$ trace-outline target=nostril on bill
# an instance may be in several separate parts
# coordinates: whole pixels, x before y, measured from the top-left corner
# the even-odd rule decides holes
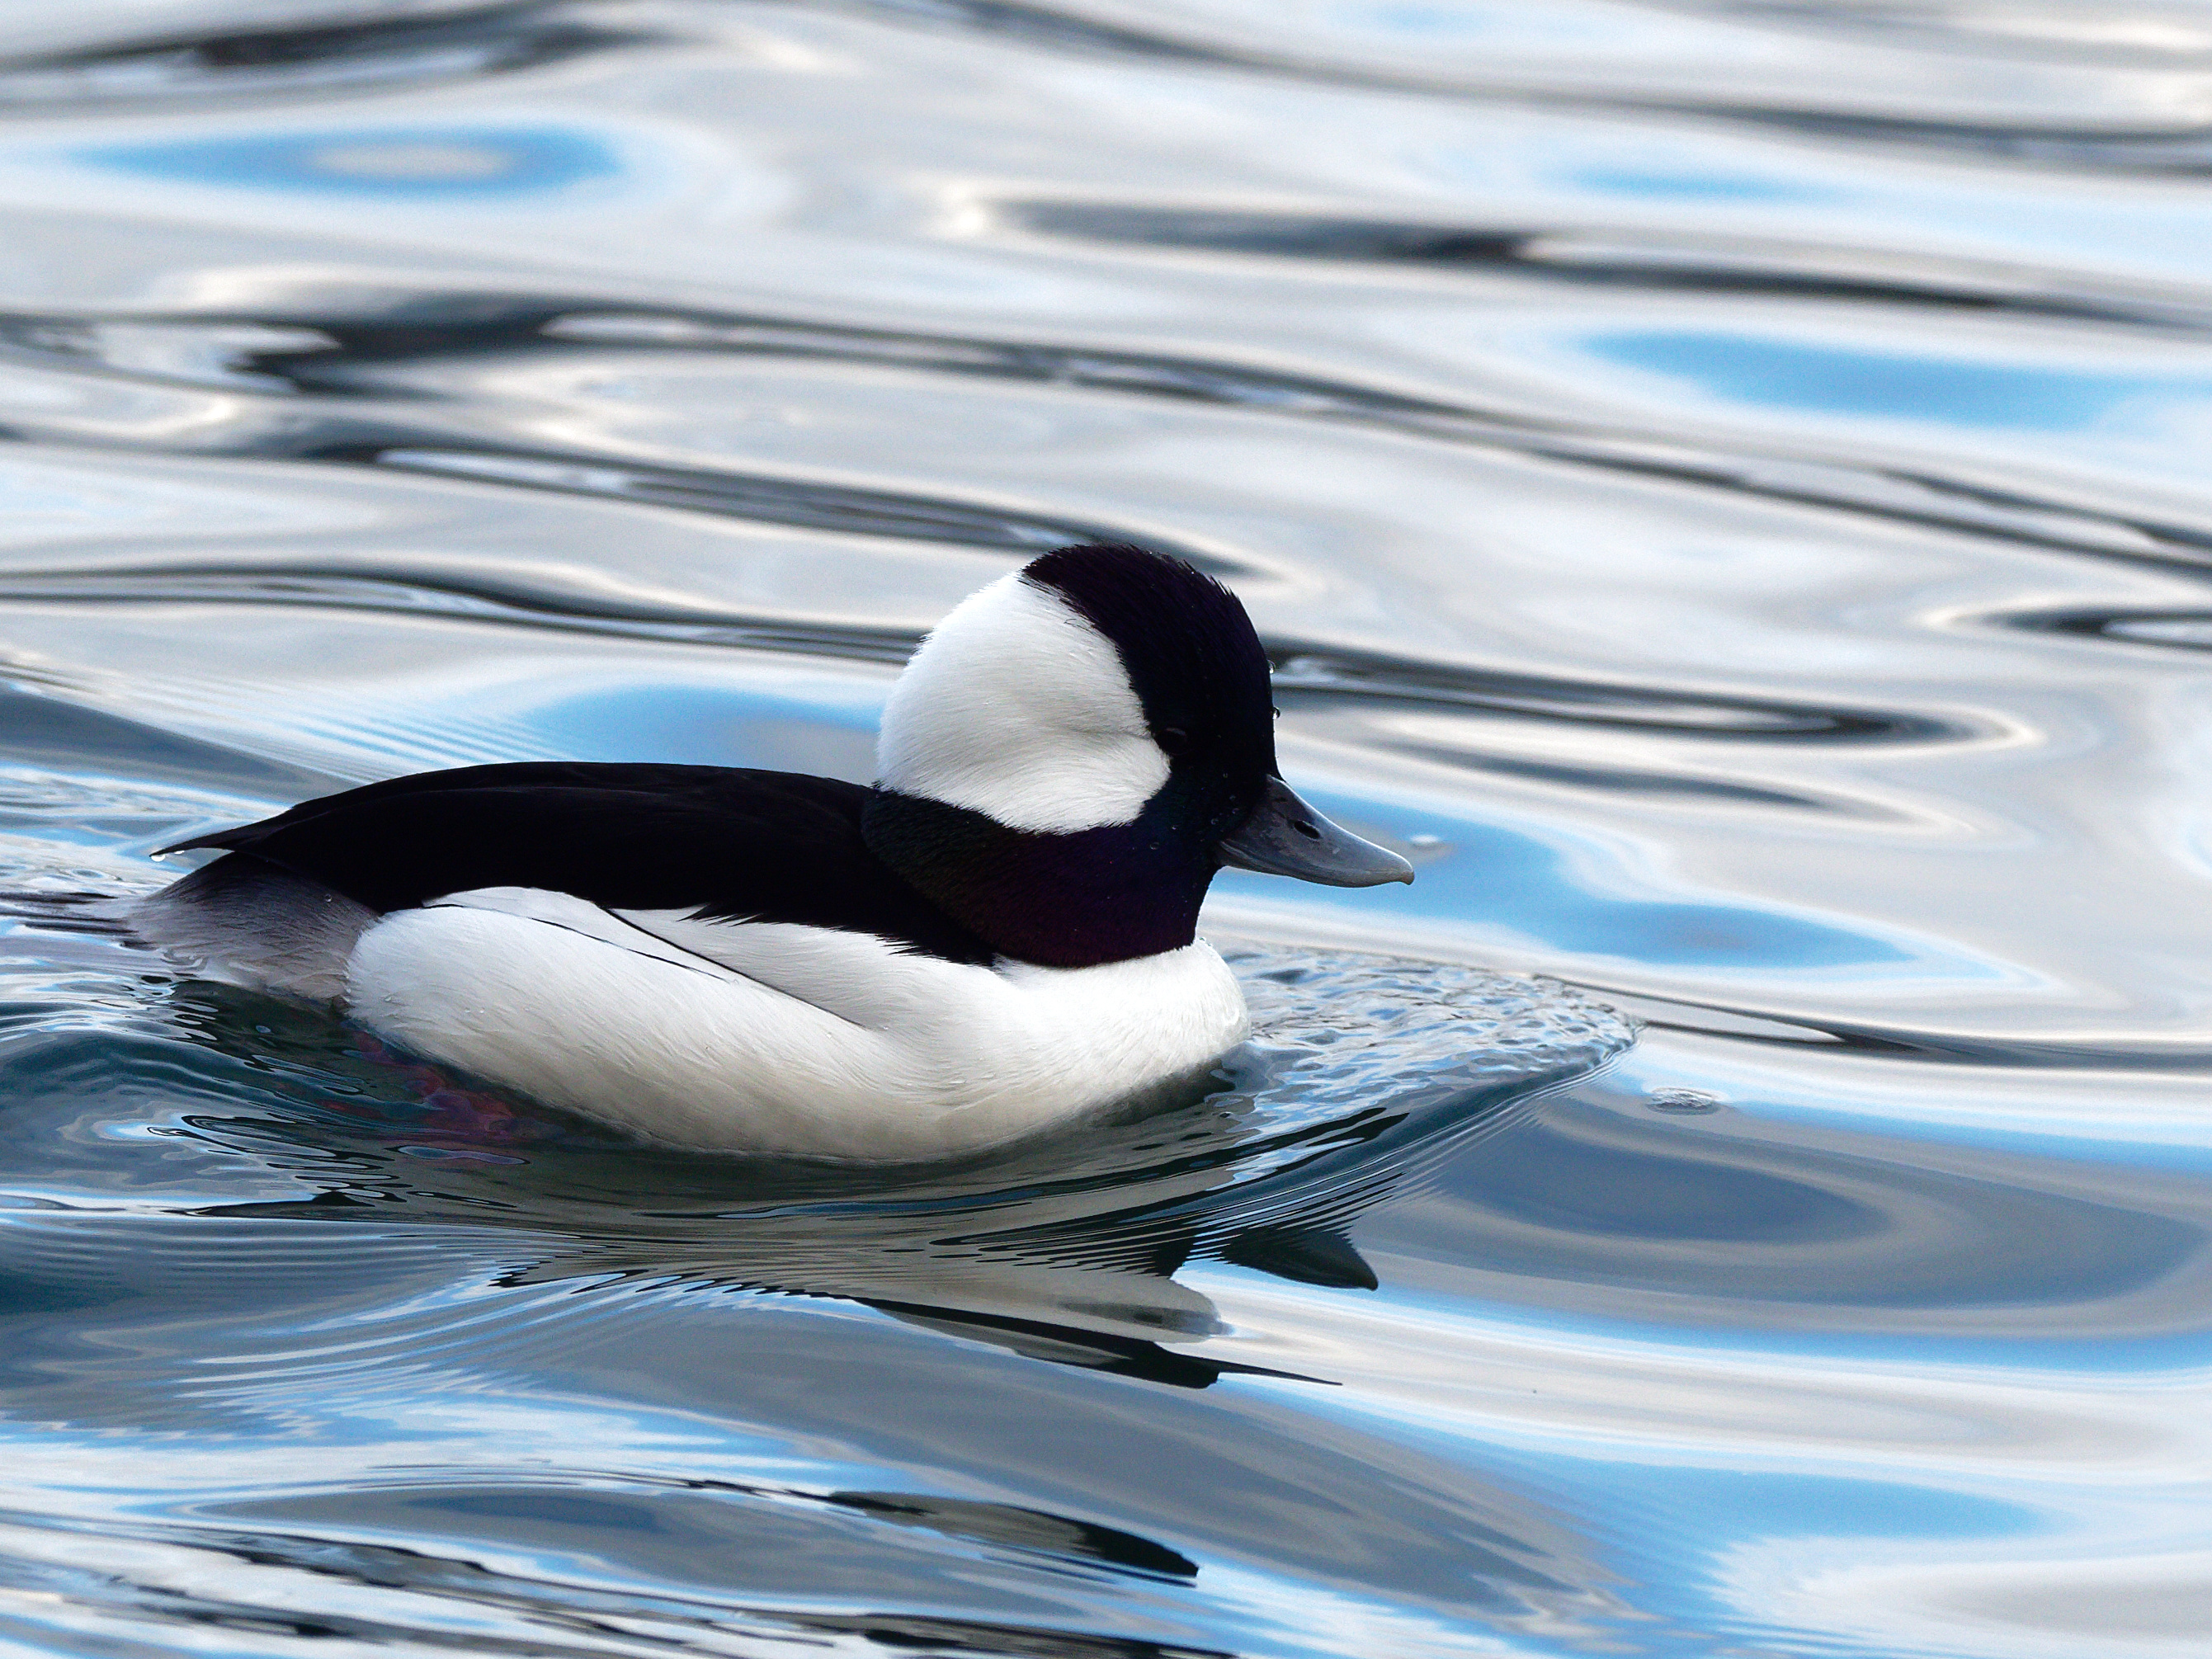
[[[1322,839],[1320,830],[1311,823],[1304,820],[1295,820],[1292,826],[1297,832],[1311,839],[1317,841]]]

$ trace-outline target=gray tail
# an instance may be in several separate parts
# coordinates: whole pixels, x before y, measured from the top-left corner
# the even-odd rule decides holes
[[[184,877],[131,908],[128,920],[137,934],[208,978],[310,1000],[337,1001],[345,994],[345,966],[362,933],[377,919],[377,913],[322,884],[243,853],[232,853]]]

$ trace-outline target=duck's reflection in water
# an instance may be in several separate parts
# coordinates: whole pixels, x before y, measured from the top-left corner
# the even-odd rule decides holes
[[[202,1214],[512,1225],[526,1236],[506,1285],[585,1279],[672,1282],[855,1300],[915,1324],[991,1343],[1032,1358],[1194,1388],[1261,1368],[1176,1351],[1224,1333],[1213,1303],[1176,1276],[1195,1256],[1211,1256],[1308,1285],[1372,1291],[1377,1279],[1346,1232],[1351,1220],[1389,1195],[1407,1170],[1511,1120],[1528,1091],[1506,1085],[1370,1108],[1349,1119],[1273,1133],[1266,1110],[1239,1092],[1133,1125],[1063,1138],[1092,1166],[1118,1153],[1124,1167],[1048,1179],[1046,1147],[955,1170],[804,1169],[592,1145],[579,1138],[530,1141],[531,1120],[483,1110],[493,1139],[471,1143],[453,1129],[455,1091],[429,1097],[436,1141],[348,1146],[334,1162],[327,1126],[264,1119],[195,1120],[196,1131],[270,1155],[286,1140],[320,1154],[319,1193],[297,1202],[228,1206]],[[653,1210],[625,1210],[610,1200],[621,1191],[656,1193]]]
[[[598,1279],[677,1282],[842,1298],[1034,1358],[1194,1388],[1255,1366],[1186,1351],[1225,1331],[1213,1303],[1176,1276],[1193,1258],[1209,1257],[1308,1285],[1362,1291],[1377,1285],[1346,1229],[1407,1176],[1511,1121],[1531,1092],[1600,1062],[1628,1038],[1625,1024],[1552,987],[1458,969],[1255,951],[1237,957],[1267,1035],[1230,1056],[1202,1098],[1133,1121],[1105,1121],[957,1164],[877,1167],[700,1155],[628,1144],[417,1065],[356,1035],[336,1088],[328,1019],[216,987],[195,986],[175,1006],[201,1041],[264,1058],[295,1054],[325,1085],[288,1110],[254,1119],[197,1117],[191,1128],[311,1178],[316,1194],[296,1203],[224,1206],[224,1214],[501,1224],[530,1237],[504,1283]],[[1328,1006],[1348,976],[1361,984],[1358,1010]]]
[[[2051,1337],[2189,1327],[2185,1304],[2212,1269],[2202,1206],[2146,1171],[2100,1179],[2078,1164],[1989,1147],[1899,1154],[1876,1139],[1761,1117],[1654,1115],[1636,1085],[1613,1071],[1559,1091],[1610,1051],[1590,1041],[1581,1061],[1504,1074],[1479,1050],[1449,1057],[1450,1030],[1412,1030],[1377,977],[1363,1018],[1346,1012],[1341,962],[1273,984],[1247,976],[1263,1017],[1274,994],[1330,993],[1238,1054],[1211,1097],[1134,1123],[1100,1123],[963,1164],[869,1169],[694,1156],[616,1143],[421,1073],[407,1102],[392,1099],[399,1067],[357,1060],[368,1092],[340,1111],[331,1095],[265,1117],[196,1120],[195,1130],[313,1180],[310,1201],[230,1212],[502,1224],[531,1236],[509,1272],[514,1284],[593,1278],[674,1281],[842,1298],[1041,1359],[1200,1387],[1260,1356],[1224,1345],[1223,1316],[1183,1269],[1205,1259],[1355,1297],[1377,1285],[1367,1252],[1382,1251],[1394,1285],[1589,1316],[1738,1330],[1758,1326],[1989,1338],[2030,1323]],[[198,1027],[204,1038],[270,1052],[289,1018],[326,1063],[329,1023],[215,996]]]

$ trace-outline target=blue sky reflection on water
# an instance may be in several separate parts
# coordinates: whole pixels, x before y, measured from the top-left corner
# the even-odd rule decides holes
[[[1607,362],[1694,383],[1709,396],[1735,403],[1832,415],[1929,422],[1984,428],[2060,433],[2091,430],[2128,404],[2212,399],[2212,378],[2121,374],[1822,345],[1739,333],[1672,330],[1609,331],[1585,337],[1583,349]]]
[[[1565,184],[1598,194],[1646,198],[1805,204],[1836,200],[1840,193],[1792,179],[1748,173],[1630,167],[1616,166],[1578,166],[1562,175]]]
[[[1564,1484],[1588,1483],[1589,1498],[1607,1508],[1640,1509],[1653,1531],[1648,1554],[1673,1559],[1657,1573],[1647,1554],[1638,1564],[1650,1588],[1644,1608],[1670,1613],[1679,1628],[1648,1650],[1692,1659],[1709,1653],[1714,1629],[1735,1630],[1748,1642],[1787,1638],[1788,1609],[1762,1605],[1760,1577],[1730,1571],[1740,1553],[1786,1554],[1840,1571],[1865,1562],[1887,1563],[1905,1551],[1922,1559],[1936,1554],[2000,1555],[2023,1540],[2067,1530],[2068,1516],[2050,1508],[1921,1480],[1876,1481],[1797,1469],[1728,1469],[1692,1467],[1666,1457],[1639,1464],[1631,1458],[1592,1460],[1578,1472],[1563,1457],[1547,1472]]]
[[[337,129],[265,136],[144,142],[81,148],[70,153],[80,162],[147,178],[239,188],[425,202],[528,198],[613,177],[623,170],[619,156],[607,143],[580,129],[549,125],[428,125]]]
[[[1421,866],[1413,884],[1360,894],[1360,908],[1375,909],[1378,928],[1392,915],[1431,920],[1480,918],[1561,951],[1686,968],[1792,972],[1889,968],[1928,959],[1888,939],[1778,910],[1726,902],[1626,896],[1591,884],[1578,866],[1602,866],[1608,855],[1594,848],[1566,849],[1492,820],[1421,810],[1309,787],[1303,792],[1324,810],[1346,821],[1384,825],[1399,836],[1431,836],[1452,846],[1449,856]],[[1224,870],[1213,890],[1225,900],[1280,898],[1280,884],[1246,872]]]
[[[769,769],[817,769],[861,782],[872,781],[875,734],[881,708],[881,684],[865,681],[836,682],[822,676],[812,684],[785,690],[736,684],[711,686],[686,684],[627,686],[582,693],[527,708],[515,718],[544,744],[548,753],[585,758],[711,765],[738,764]]]

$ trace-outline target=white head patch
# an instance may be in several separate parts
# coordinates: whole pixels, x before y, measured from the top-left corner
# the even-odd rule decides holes
[[[878,740],[879,781],[886,788],[980,811],[1012,829],[1066,832],[1132,821],[1169,777],[1170,762],[1149,733],[1142,708],[1113,644],[1051,591],[1025,581],[1018,572],[991,583],[964,600],[933,630],[893,687]]]

